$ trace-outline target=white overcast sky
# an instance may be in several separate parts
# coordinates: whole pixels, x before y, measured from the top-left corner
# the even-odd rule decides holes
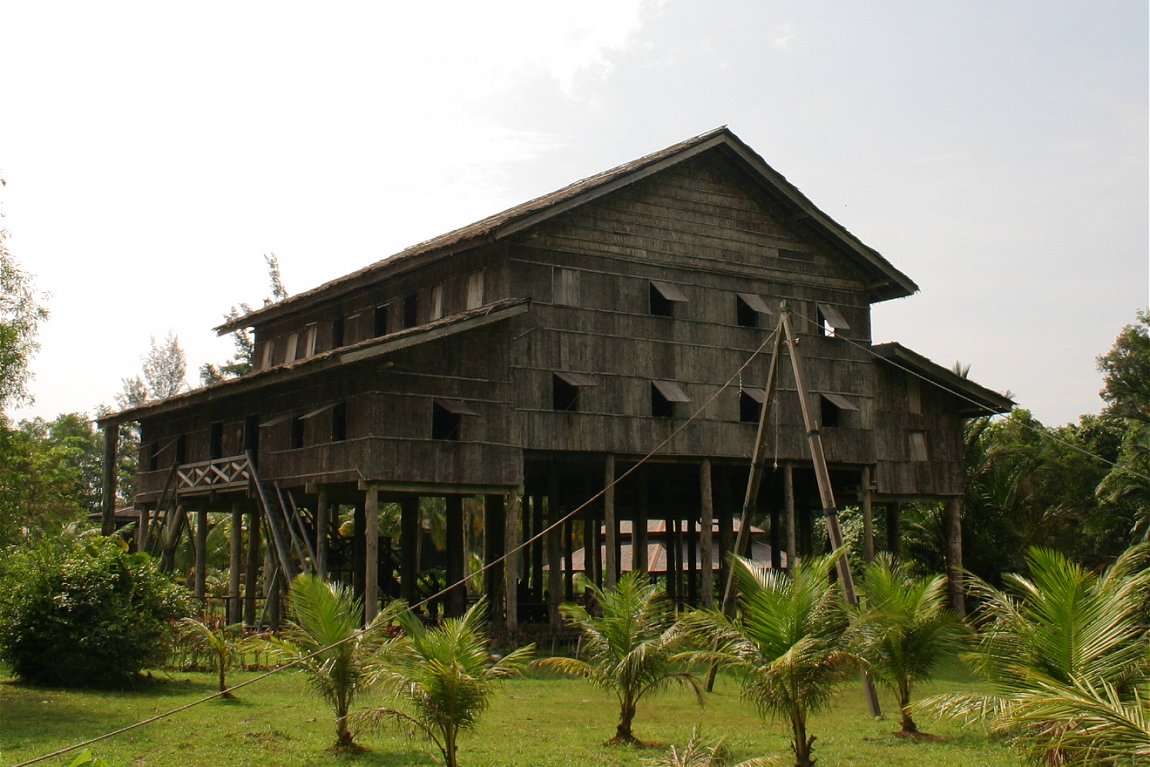
[[[442,232],[725,123],[830,215],[920,284],[920,294],[875,306],[874,339],[898,341],[942,364],[970,363],[972,379],[1013,396],[1051,426],[1101,409],[1095,359],[1148,302],[1148,22],[1146,1],[771,2],[594,0],[406,3],[0,2],[0,199],[12,253],[46,297],[52,318],[42,327],[31,389],[37,403],[13,415],[51,417],[111,403],[124,377],[137,374],[150,340],[175,332],[188,355],[190,380],[202,362],[226,360],[232,344],[210,332],[234,303],[258,304],[269,291],[262,253],[276,253],[288,291],[303,291]]]

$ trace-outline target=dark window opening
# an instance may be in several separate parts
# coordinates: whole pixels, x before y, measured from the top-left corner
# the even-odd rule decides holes
[[[148,460],[147,458],[148,471],[155,471],[159,469],[159,454],[160,450],[158,442],[154,442],[149,444],[147,452],[148,452]]]
[[[373,329],[373,337],[379,337],[388,334],[388,308],[385,304],[384,306],[377,306],[374,312]]]
[[[739,326],[754,328],[760,327],[761,317],[770,315],[770,311],[763,299],[758,294],[738,293],[736,297],[736,321]]]
[[[763,400],[764,396],[761,391],[753,390],[744,390],[740,392],[739,401],[739,416],[741,422],[758,423],[760,419]]]
[[[301,416],[296,416],[291,419],[290,449],[298,449],[304,447],[304,420]]]
[[[850,325],[840,311],[835,307],[825,304],[816,304],[816,320],[819,333],[825,337],[835,337],[842,331],[850,329]]]
[[[433,439],[458,441],[460,437],[462,418],[461,414],[452,412],[438,403],[433,403],[432,434]]]
[[[250,452],[254,455],[258,454],[259,448],[259,439],[260,419],[260,415],[250,415],[246,417],[244,424],[244,451]]]
[[[838,394],[823,391],[820,395],[820,423],[825,427],[832,428],[842,426],[843,413],[851,411],[858,411],[858,406],[849,399]]]
[[[687,298],[678,287],[669,283],[651,281],[649,287],[649,315],[671,317],[674,313],[674,304],[678,302],[686,302]]]
[[[655,417],[667,418],[674,417],[674,404],[691,402],[689,398],[679,384],[671,381],[651,381],[651,414]]]
[[[345,331],[345,319],[341,317],[333,320],[332,324],[331,345],[332,349],[338,349],[344,345]]]
[[[223,457],[223,438],[224,424],[221,422],[214,422],[210,425],[209,434],[209,460],[215,460]]]
[[[341,402],[332,408],[331,423],[331,441],[336,442],[347,440],[347,408],[346,403]]]
[[[554,411],[577,411],[579,402],[579,387],[572,385],[557,375],[553,375],[552,380],[552,406]]]
[[[418,314],[419,306],[418,297],[415,293],[404,298],[403,303],[403,328],[410,328],[418,325]]]
[[[186,435],[181,435],[176,439],[175,456],[175,464],[182,464],[186,462],[187,454],[187,439]]]

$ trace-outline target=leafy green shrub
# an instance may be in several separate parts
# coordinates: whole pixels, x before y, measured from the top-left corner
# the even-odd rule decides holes
[[[191,614],[191,603],[185,590],[159,571],[153,559],[145,554],[128,554],[119,540],[88,534],[52,542],[44,541],[25,549],[12,551],[0,579],[0,659],[8,663],[16,675],[27,682],[64,686],[116,686],[129,681],[136,673],[162,660],[172,621]]]

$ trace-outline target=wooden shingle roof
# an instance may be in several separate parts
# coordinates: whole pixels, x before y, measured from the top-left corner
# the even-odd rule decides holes
[[[765,193],[802,216],[804,220],[842,246],[843,250],[874,277],[869,287],[870,300],[877,301],[906,296],[918,290],[917,285],[874,250],[868,247],[824,213],[730,130],[723,126],[606,171],[582,179],[560,189],[410,247],[398,253],[322,285],[246,314],[214,328],[220,335],[291,314],[319,300],[333,299],[384,277],[399,274],[446,256],[498,241],[705,152],[721,150],[741,163],[748,175]]]

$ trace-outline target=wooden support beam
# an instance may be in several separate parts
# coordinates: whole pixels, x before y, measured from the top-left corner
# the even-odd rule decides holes
[[[206,508],[197,509],[194,550],[195,548],[194,582],[194,597],[203,605],[206,598],[206,553],[208,526],[208,513]]]
[[[612,588],[617,582],[619,571],[618,555],[619,551],[619,531],[615,503],[615,457],[612,453],[606,457],[604,472],[604,523],[606,539],[605,543],[604,588]]]
[[[795,501],[793,471],[793,466],[790,462],[786,462],[783,467],[784,475],[784,508],[786,517],[787,539],[787,565],[788,571],[798,563],[798,536]]]
[[[545,526],[548,531],[544,537],[547,569],[547,602],[549,623],[554,630],[562,627],[562,617],[559,609],[562,599],[561,526],[558,522],[562,515],[562,509],[559,500],[559,487],[557,465],[553,463],[551,468],[547,501],[547,512]]]
[[[520,486],[507,498],[504,535],[506,558],[504,564],[505,624],[508,631],[515,631],[518,627],[518,596],[520,545],[520,525],[522,514],[523,496],[524,488]]]
[[[240,589],[242,570],[243,546],[243,510],[239,501],[233,501],[231,507],[230,553],[229,560],[229,581],[227,615],[228,624],[239,622],[242,618],[242,609]]]
[[[699,563],[701,603],[704,608],[712,610],[714,603],[713,551],[713,522],[714,516],[712,464],[710,459],[703,459],[700,468],[700,490],[701,496],[699,550]]]
[[[323,580],[327,578],[329,543],[329,534],[331,525],[329,499],[329,492],[326,485],[318,486],[315,522],[316,556],[315,565],[316,575]]]
[[[962,510],[962,500],[959,496],[947,499],[945,508],[946,554],[946,572],[952,608],[961,615],[965,615],[965,597],[962,585],[962,568],[963,564],[961,514]]]
[[[136,547],[137,551],[145,551],[147,547],[148,533],[150,522],[150,508],[146,505],[142,505],[139,510],[139,515],[136,532]]]
[[[446,573],[447,585],[450,589],[447,595],[445,610],[445,615],[452,617],[462,616],[466,608],[467,595],[465,579],[465,568],[466,550],[464,528],[463,497],[458,495],[450,495],[445,498],[446,532],[446,550],[447,562]]]
[[[248,515],[248,545],[245,578],[244,623],[249,627],[255,627],[257,620],[257,597],[258,579],[261,562],[262,547],[261,536],[261,521],[259,513],[255,508],[250,508]]]
[[[506,551],[505,545],[506,529],[506,506],[504,496],[496,495],[484,495],[484,563],[486,567],[484,574],[484,592],[489,604],[489,618],[493,625],[502,621],[506,603],[506,593],[504,587],[504,571],[505,563],[502,559]]]
[[[379,610],[379,495],[378,488],[374,485],[368,487],[365,493],[364,512],[364,625],[370,624],[378,614]]]

